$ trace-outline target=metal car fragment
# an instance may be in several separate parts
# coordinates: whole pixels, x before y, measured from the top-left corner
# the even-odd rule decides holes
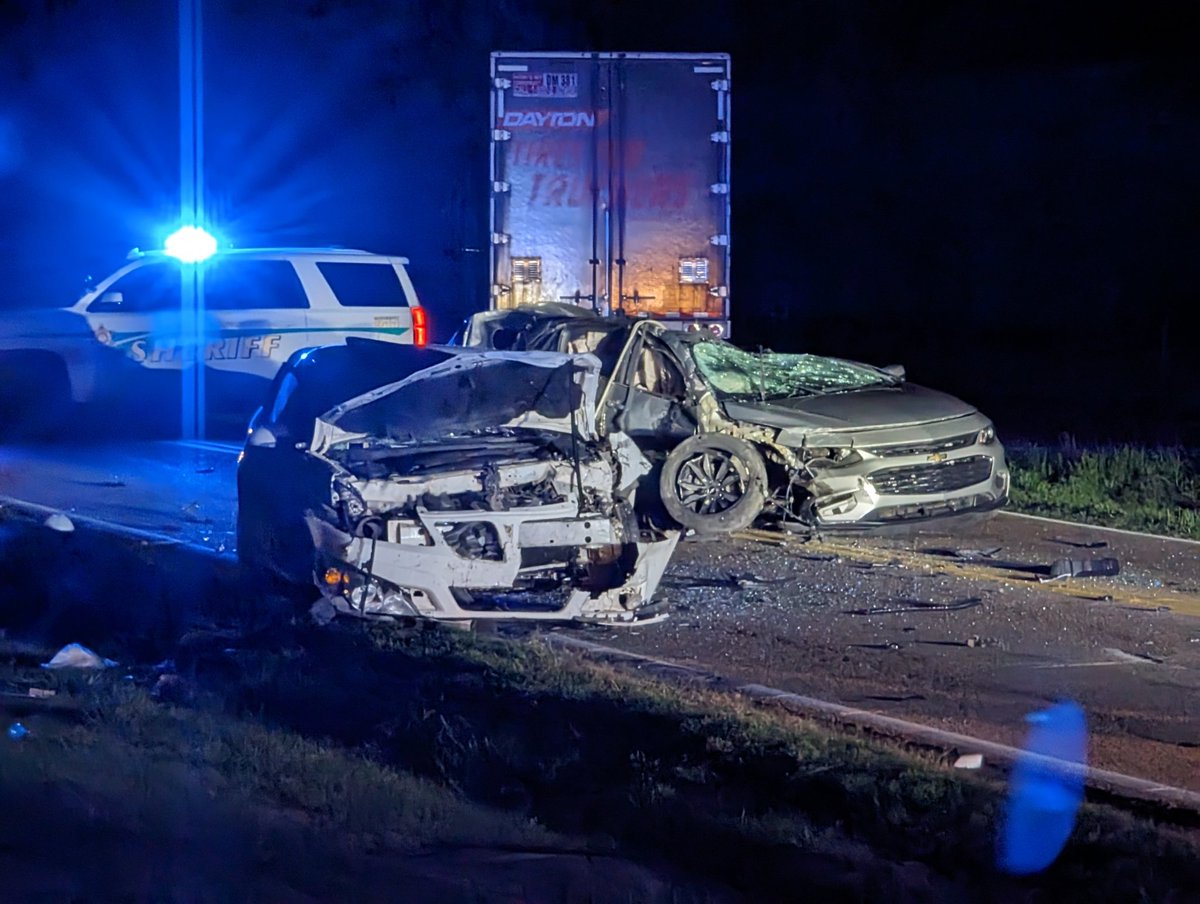
[[[1040,578],[1043,582],[1062,578],[1071,577],[1112,576],[1119,575],[1120,569],[1119,559],[1110,557],[1095,559],[1084,559],[1062,558],[1055,561],[1049,568],[1049,573],[1047,577]]]
[[[362,615],[413,616],[445,620],[520,618],[632,622],[644,616],[678,539],[678,531],[659,531],[641,524],[633,505],[633,489],[651,466],[631,440],[620,432],[601,437],[594,428],[599,362],[591,355],[484,353],[461,355],[339,405],[318,419],[310,453],[329,464],[332,473],[329,504],[305,516],[317,555],[317,576],[322,592],[339,611]]]

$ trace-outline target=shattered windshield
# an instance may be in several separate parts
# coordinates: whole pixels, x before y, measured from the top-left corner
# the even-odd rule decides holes
[[[754,353],[745,351],[725,342],[714,341],[698,343],[692,348],[692,354],[701,373],[710,386],[722,397],[746,397],[766,400],[849,391],[880,385],[895,385],[898,381],[889,375],[871,367],[844,360],[808,354]]]

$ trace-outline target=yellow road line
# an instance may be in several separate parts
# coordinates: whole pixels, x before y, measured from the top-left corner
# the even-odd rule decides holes
[[[845,559],[867,563],[894,563],[932,573],[939,572],[981,582],[1025,585],[1029,589],[1081,601],[1090,601],[1089,597],[1108,597],[1104,601],[1153,610],[1164,608],[1181,615],[1200,617],[1200,596],[1166,589],[1133,587],[1095,578],[1071,578],[1042,582],[1035,575],[976,560],[972,561],[958,560],[907,550],[896,550],[825,540],[802,540],[777,532],[752,529],[736,533],[737,537],[812,553],[835,555]]]

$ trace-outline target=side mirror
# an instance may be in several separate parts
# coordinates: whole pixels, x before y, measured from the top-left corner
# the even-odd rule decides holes
[[[904,366],[899,364],[893,364],[881,368],[882,371],[902,381],[906,379],[906,370]]]

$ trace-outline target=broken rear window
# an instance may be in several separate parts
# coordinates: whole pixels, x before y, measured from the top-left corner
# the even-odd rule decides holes
[[[724,342],[715,341],[696,344],[691,351],[698,367],[708,384],[721,396],[741,396],[766,400],[856,390],[872,386],[896,385],[896,379],[869,366],[839,359],[807,354],[751,353]]]

